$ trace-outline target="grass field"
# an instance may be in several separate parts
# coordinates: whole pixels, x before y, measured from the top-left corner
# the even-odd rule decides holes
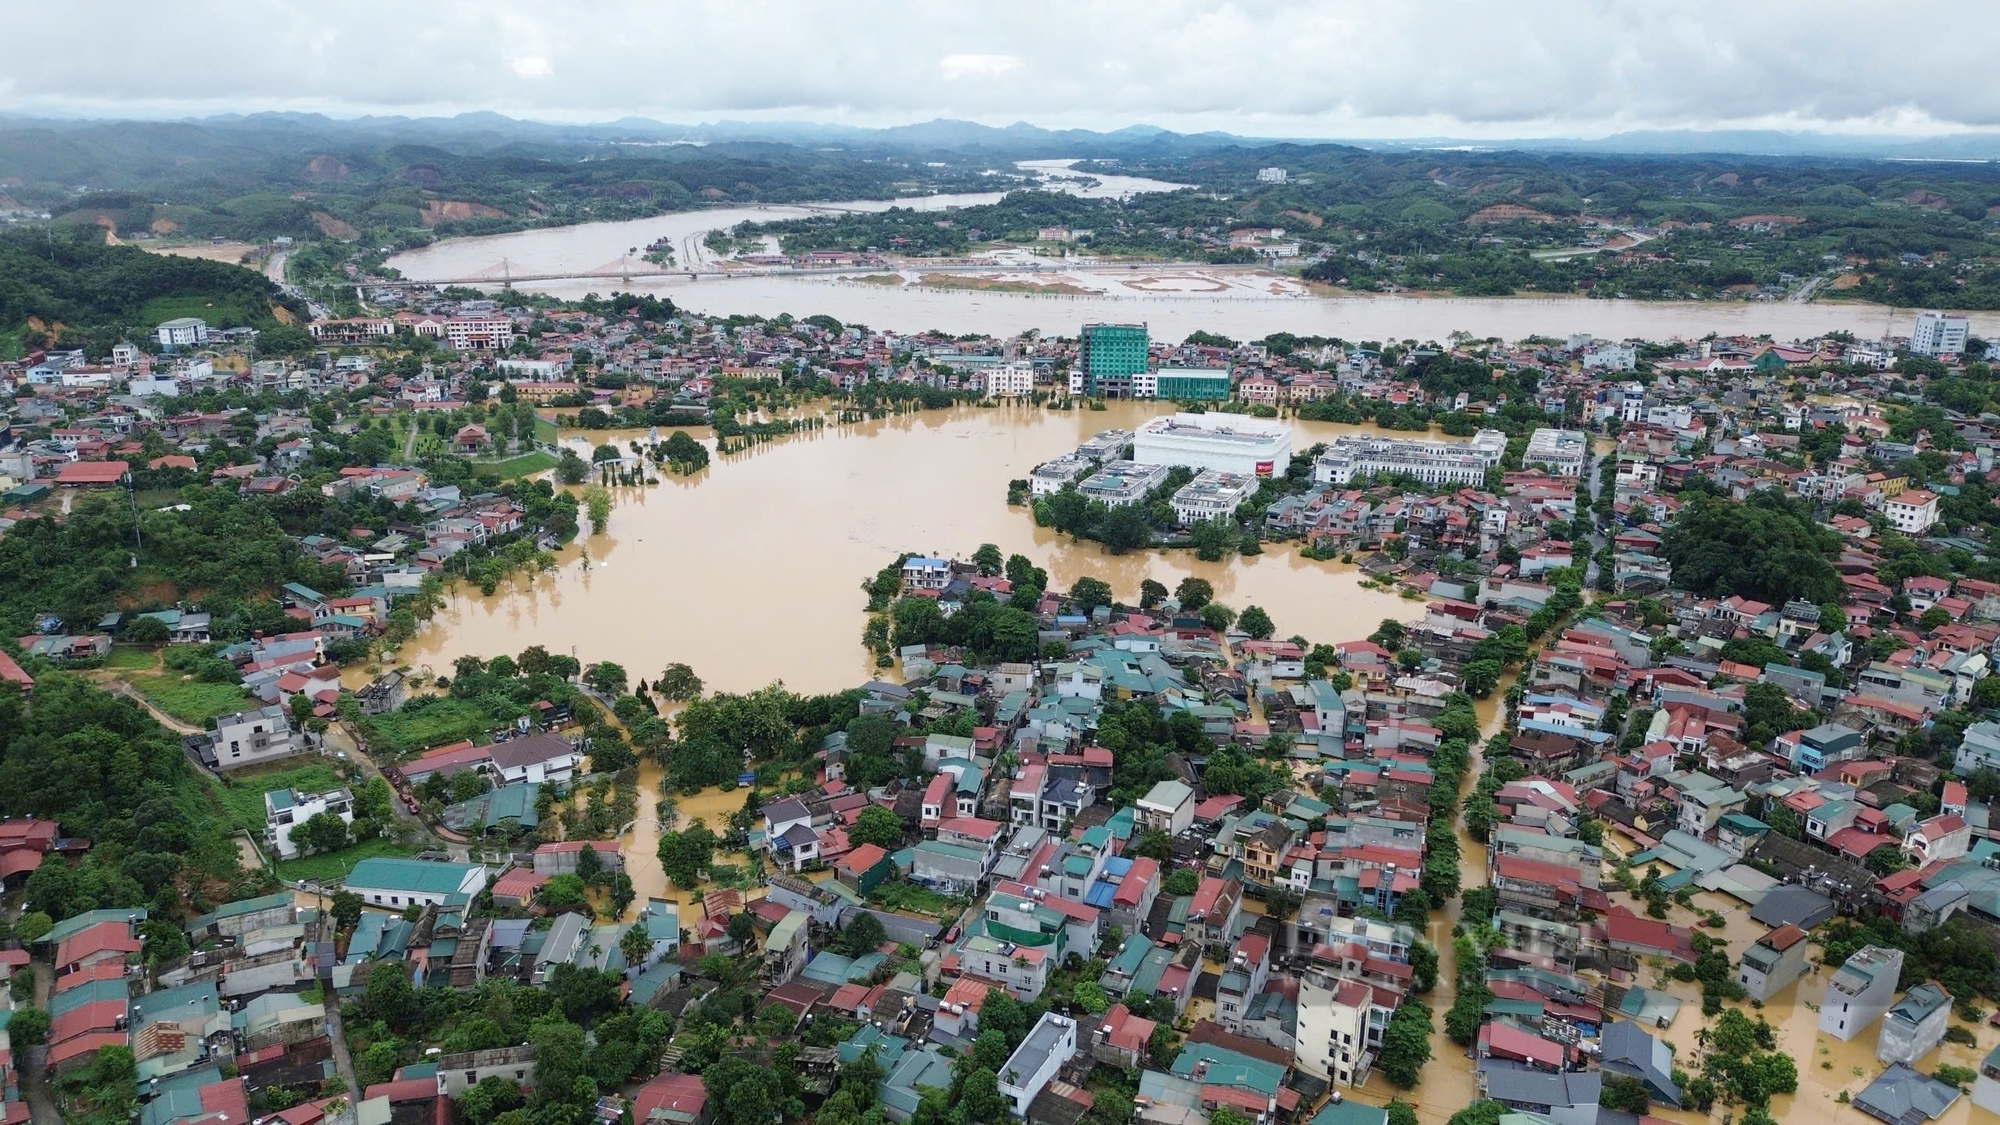
[[[231,772],[228,783],[220,787],[218,794],[234,826],[261,835],[266,823],[264,795],[267,791],[290,788],[309,793],[337,789],[344,783],[330,765],[313,764],[290,768],[251,769]]]
[[[474,464],[475,471],[483,475],[495,471],[501,479],[506,480],[529,476],[554,468],[558,462],[556,457],[543,451],[537,450],[495,462]]]
[[[159,652],[152,648],[121,644],[116,644],[103,660],[103,668],[125,671],[155,671],[159,666]]]
[[[560,440],[560,429],[551,421],[537,413],[534,418],[533,433],[535,441],[552,443]]]
[[[129,682],[162,710],[183,722],[204,727],[215,717],[243,709],[250,701],[240,687],[234,684],[205,682],[183,678],[178,674],[131,675]]]
[[[337,852],[307,856],[277,863],[276,869],[280,878],[288,880],[307,880],[325,882],[344,878],[362,859],[382,857],[408,857],[416,854],[418,850],[390,840],[378,839]]]
[[[206,320],[212,327],[269,320],[269,315],[256,316],[253,311],[232,303],[217,303],[208,298],[199,296],[163,297],[149,299],[142,308],[137,318],[138,323],[155,324],[165,320],[187,317],[194,317]]]

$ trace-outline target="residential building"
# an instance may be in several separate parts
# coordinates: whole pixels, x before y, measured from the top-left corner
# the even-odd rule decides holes
[[[1135,805],[1138,827],[1161,831],[1171,835],[1177,835],[1191,827],[1193,820],[1193,790],[1183,782],[1169,779],[1158,782]]]
[[[1752,999],[1765,1002],[1803,976],[1808,966],[1808,944],[1805,933],[1799,926],[1786,922],[1761,938],[1742,953],[1738,970],[1739,981]]]
[[[1499,466],[1508,442],[1504,433],[1496,430],[1480,430],[1470,442],[1443,441],[1424,438],[1392,438],[1353,434],[1335,439],[1314,463],[1314,480],[1321,484],[1347,484],[1360,475],[1404,476],[1429,484],[1483,485],[1488,471]]]
[[[1284,476],[1291,461],[1291,429],[1279,422],[1226,413],[1191,414],[1182,413],[1151,419],[1135,432],[1133,457],[1139,464],[1216,470],[1254,477]]]
[[[999,1091],[1008,1100],[1015,1117],[1027,1117],[1028,1106],[1077,1052],[1077,1025],[1072,1019],[1051,1012],[1044,1013],[1006,1062],[1000,1072]]]
[[[1140,503],[1152,489],[1159,486],[1166,478],[1168,466],[1161,464],[1148,464],[1125,460],[1113,460],[1080,483],[1079,490],[1086,498],[1113,507],[1125,507]]]
[[[1883,1062],[1913,1064],[1941,1041],[1950,1019],[1953,997],[1937,982],[1925,982],[1915,986],[1884,1014],[1876,1051],[1878,1059]]]
[[[329,791],[307,794],[294,789],[271,790],[264,794],[267,817],[265,835],[266,845],[282,859],[296,858],[300,848],[291,838],[292,830],[317,815],[328,814],[337,816],[345,823],[352,823],[352,794],[345,787]]]
[[[1367,1045],[1367,1024],[1373,989],[1357,980],[1332,981],[1309,977],[1300,979],[1294,1064],[1302,1071],[1339,1086],[1353,1086],[1365,1083],[1374,1058]]]
[[[1883,513],[1891,526],[1907,535],[1924,535],[1939,522],[1938,498],[1934,493],[1920,489],[1907,489],[1898,495],[1886,499],[1883,504]]]
[[[1240,504],[1256,492],[1260,485],[1259,479],[1251,476],[1206,469],[1197,474],[1188,484],[1176,491],[1171,500],[1176,522],[1182,526],[1189,526],[1215,519],[1226,519],[1232,517]]]
[[[228,770],[285,758],[310,751],[314,748],[307,734],[292,727],[289,714],[283,707],[274,704],[219,717],[201,750],[204,761],[211,769]]]
[[[1904,951],[1869,945],[1854,953],[1829,978],[1818,1022],[1819,1030],[1843,1041],[1852,1040],[1892,1007],[1904,958]]]

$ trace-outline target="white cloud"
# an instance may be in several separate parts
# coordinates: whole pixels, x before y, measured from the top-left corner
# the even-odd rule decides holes
[[[956,79],[964,77],[988,77],[1000,75],[1021,68],[1024,64],[1021,58],[1010,55],[982,54],[955,54],[941,58],[938,63],[939,72],[947,79]]]
[[[18,52],[5,79],[8,111],[177,114],[270,109],[423,114],[486,110],[550,120],[603,121],[633,114],[676,122],[758,118],[884,125],[946,117],[1113,129],[1135,123],[1273,136],[1589,136],[1630,129],[1737,127],[1919,132],[2000,126],[2000,84],[1977,78],[1990,68],[1989,5],[1969,0],[1521,0],[1502,6],[1443,0],[1020,0],[1004,5],[879,0],[858,20],[850,6],[783,0],[437,0],[414,22],[407,0],[342,0],[337,21],[302,0],[71,0],[14,6],[8,28],[18,42],[91,42],[92,66],[78,68],[63,52]],[[222,70],[159,63],[229,56]],[[143,25],[147,35],[102,37],[101,28]]]

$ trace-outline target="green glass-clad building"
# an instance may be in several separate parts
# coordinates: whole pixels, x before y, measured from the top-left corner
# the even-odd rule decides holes
[[[1149,333],[1146,324],[1086,324],[1081,329],[1079,363],[1083,375],[1084,393],[1092,397],[1122,398],[1131,396],[1133,377],[1148,372]]]
[[[1157,373],[1156,394],[1157,399],[1181,402],[1206,401],[1227,401],[1231,396],[1232,379],[1230,368],[1182,367],[1161,367]]]

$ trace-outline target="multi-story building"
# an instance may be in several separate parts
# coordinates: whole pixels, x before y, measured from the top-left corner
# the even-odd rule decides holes
[[[1176,491],[1171,501],[1177,523],[1184,526],[1232,516],[1241,503],[1256,492],[1260,484],[1256,477],[1205,469],[1186,485]]]
[[[1084,324],[1081,330],[1078,365],[1083,381],[1083,392],[1093,397],[1112,398],[1133,397],[1133,376],[1149,371],[1149,334],[1146,324]]]
[[[1300,979],[1294,1063],[1299,1069],[1325,1081],[1344,1087],[1365,1083],[1373,1058],[1367,1043],[1367,1024],[1374,990],[1358,980],[1324,980],[1315,975]]]
[[[1876,1052],[1881,1062],[1913,1064],[1941,1041],[1950,1019],[1953,997],[1936,982],[1925,982],[1912,987],[1907,994],[1884,1014]]]
[[[1262,168],[1257,172],[1257,180],[1262,183],[1285,183],[1288,177],[1287,169],[1276,166]]]
[[[1178,402],[1207,401],[1226,401],[1231,395],[1232,377],[1230,368],[1201,368],[1162,366],[1155,375],[1155,397]]]
[[[1383,438],[1363,435],[1338,437],[1314,464],[1314,481],[1323,484],[1347,484],[1359,475],[1376,474],[1412,477],[1427,484],[1484,484],[1488,470],[1499,466],[1505,452],[1507,437],[1499,430],[1480,430],[1471,442],[1452,442],[1423,439]]]
[[[183,317],[165,321],[157,326],[156,335],[162,347],[170,350],[182,347],[195,346],[208,342],[209,330],[205,321],[199,318]]]
[[[284,708],[274,704],[219,717],[202,750],[204,761],[211,769],[227,770],[283,758],[307,752],[313,748],[307,734],[294,729]]]
[[[1222,413],[1194,414],[1180,413],[1150,420],[1137,431],[1134,440],[1134,459],[1141,464],[1209,469],[1257,477],[1284,476],[1291,460],[1291,429],[1278,422]]]
[[[290,788],[265,792],[264,798],[267,815],[265,834],[266,843],[283,859],[291,859],[299,854],[299,846],[290,839],[294,828],[321,814],[337,815],[344,823],[352,823],[352,794],[345,788],[309,794]]]
[[[503,314],[453,317],[444,322],[444,338],[450,347],[459,351],[483,350],[488,351],[503,351],[512,346],[514,337],[511,320]]]
[[[1585,434],[1580,431],[1538,427],[1532,434],[1523,456],[1523,465],[1529,467],[1543,467],[1558,475],[1576,477],[1582,475],[1587,460],[1589,444]]]
[[[1107,463],[1096,473],[1085,479],[1079,487],[1085,497],[1112,507],[1124,507],[1141,502],[1148,493],[1164,481],[1168,470],[1166,465],[1120,460]]]
[[[1890,1009],[1894,1001],[1904,957],[1904,951],[1870,945],[1856,952],[1829,978],[1818,1022],[1818,1030],[1843,1041],[1852,1040]]]
[[[1899,531],[1909,535],[1923,535],[1939,522],[1938,503],[1936,494],[1920,489],[1909,489],[1884,501],[1883,512],[1889,523]]]
[[[1058,491],[1065,485],[1074,481],[1090,468],[1091,462],[1072,454],[1063,456],[1037,466],[1032,470],[1029,478],[1031,495],[1035,497],[1042,497]]]
[[[1739,968],[1739,981],[1752,999],[1763,1002],[1797,981],[1808,967],[1806,934],[1796,925],[1788,923],[1770,932],[1749,947],[1742,955]]]
[[[1919,355],[1930,356],[1963,354],[1969,338],[1969,318],[1962,316],[1950,316],[1935,310],[1919,313],[1914,323],[1910,340],[1910,351]]]
[[[1013,1114],[1019,1118],[1027,1118],[1029,1105],[1055,1077],[1058,1072],[1077,1052],[1077,1026],[1074,1020],[1054,1013],[1044,1013],[1003,1066],[999,1084],[999,1093],[1008,1098]]]
[[[1031,364],[1019,362],[1010,362],[990,367],[984,372],[986,394],[990,397],[1008,398],[1028,396],[1034,389],[1034,370]]]

